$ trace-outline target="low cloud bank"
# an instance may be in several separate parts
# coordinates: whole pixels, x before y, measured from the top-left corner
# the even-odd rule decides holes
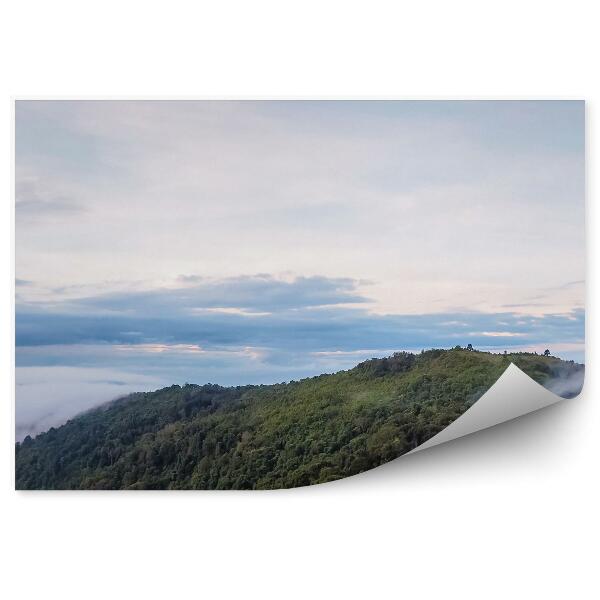
[[[555,375],[551,380],[546,383],[545,387],[557,395],[564,398],[573,398],[580,394],[583,388],[585,376],[585,370],[582,366],[581,368],[574,370],[563,368],[556,370]]]
[[[111,369],[80,368],[70,367],[17,367],[16,372],[16,402],[15,431],[16,441],[22,441],[27,435],[34,436],[53,427],[58,427],[74,416],[109,401],[136,391],[147,391],[167,384],[158,378],[134,374]]]

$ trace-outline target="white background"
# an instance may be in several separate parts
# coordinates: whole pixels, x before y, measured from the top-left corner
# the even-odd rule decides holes
[[[598,594],[600,398],[595,370],[598,341],[598,285],[591,268],[598,263],[598,209],[594,201],[600,97],[596,59],[600,51],[592,2],[377,2],[276,1],[216,2],[34,2],[23,0],[5,4],[0,17],[2,191],[0,244],[2,252],[1,330],[2,446],[0,454],[2,586],[5,598],[162,598],[192,595],[199,597],[316,598],[418,597],[423,598],[598,598]],[[588,102],[588,210],[587,383],[582,397],[457,442],[406,458],[356,478],[315,488],[259,493],[16,493],[13,489],[13,444],[12,191],[12,100],[12,96],[163,97],[585,98]]]

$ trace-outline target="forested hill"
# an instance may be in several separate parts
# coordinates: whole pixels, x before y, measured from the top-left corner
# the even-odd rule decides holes
[[[330,481],[370,469],[406,453],[434,435],[458,417],[498,380],[511,361],[543,385],[555,377],[583,373],[583,366],[553,357],[525,353],[501,355],[456,348],[452,350],[428,350],[417,355],[401,352],[388,358],[368,360],[347,371],[282,384],[225,388],[217,385],[176,385],[149,393],[136,393],[71,419],[65,425],[16,444],[16,488],[22,489],[256,489],[292,487]]]

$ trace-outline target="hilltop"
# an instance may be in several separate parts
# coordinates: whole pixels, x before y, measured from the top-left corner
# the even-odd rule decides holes
[[[454,421],[494,384],[511,362],[540,383],[549,387],[556,381],[583,374],[584,366],[551,356],[523,353],[501,355],[456,348],[452,350],[430,350],[415,354],[399,352],[388,358],[368,360],[349,370],[275,385],[224,387],[215,384],[172,386],[154,392],[133,394],[77,416],[64,425],[16,444],[16,489],[260,489],[292,487],[331,481],[376,467],[415,448]]]

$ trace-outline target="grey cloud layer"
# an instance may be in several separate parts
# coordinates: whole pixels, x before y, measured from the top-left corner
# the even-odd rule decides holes
[[[46,304],[31,303],[20,306],[17,311],[17,346],[108,343],[113,344],[197,344],[203,347],[246,346],[305,351],[355,350],[361,348],[381,348],[447,346],[456,343],[503,347],[510,343],[528,344],[560,342],[581,342],[583,338],[584,312],[580,309],[564,315],[525,316],[509,312],[494,314],[470,312],[412,315],[376,315],[355,305],[369,300],[356,292],[357,283],[349,279],[330,279],[323,277],[300,278],[290,281],[280,281],[267,276],[256,276],[204,282],[189,287],[102,295]],[[205,309],[239,309],[239,314]]]
[[[325,309],[317,311],[302,310],[291,313],[266,316],[248,316],[220,314],[188,316],[180,315],[151,318],[114,315],[75,315],[23,312],[17,313],[17,346],[90,343],[135,344],[154,342],[169,343],[189,343],[214,346],[230,344],[275,347],[290,347],[307,350],[354,349],[368,347],[380,348],[444,346],[471,343],[502,348],[508,345],[558,342],[565,343],[583,343],[584,315],[580,309],[568,315],[545,315],[524,320],[523,316],[510,313],[487,314],[483,313],[444,313],[433,315],[370,315],[361,310]],[[460,321],[461,325],[445,326],[448,321]]]
[[[207,280],[194,276],[182,276],[183,281],[193,281],[197,283],[182,288],[107,294],[79,299],[68,304],[70,312],[76,313],[103,309],[113,312],[133,313],[138,316],[150,315],[183,314],[199,309],[235,308],[243,310],[268,312],[340,304],[368,302],[368,299],[355,292],[356,282],[348,278],[300,277],[287,281],[273,278],[267,275],[237,277],[220,280]]]

